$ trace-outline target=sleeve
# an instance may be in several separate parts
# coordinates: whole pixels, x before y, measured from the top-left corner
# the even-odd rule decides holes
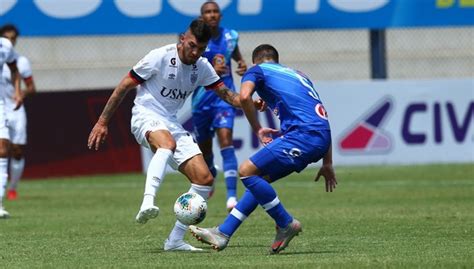
[[[257,65],[256,65],[247,70],[247,71],[243,76],[241,82],[252,81],[256,86],[260,88],[264,83],[264,77],[263,70]]]
[[[230,32],[232,39],[234,50],[235,50],[235,49],[238,45],[239,40],[239,36],[238,32],[234,30],[230,30]]]
[[[29,61],[26,57],[22,56],[20,57],[19,57],[17,61],[17,65],[20,75],[22,79],[27,79],[31,77],[32,77],[32,70],[31,65]]]
[[[207,59],[203,58],[203,66],[202,68],[203,72],[203,76],[202,80],[201,85],[205,87],[207,90],[216,88],[220,86],[219,83],[223,83],[220,79],[220,78],[217,74],[212,66],[208,61]]]
[[[6,63],[10,64],[18,60],[19,55],[16,52],[11,45],[11,43],[8,43],[7,44],[7,52]],[[10,44],[10,46],[8,45],[9,44]]]
[[[164,56],[164,50],[160,49],[156,49],[151,51],[136,64],[129,73],[129,76],[137,82],[142,83],[149,79],[151,77],[156,74],[160,71],[159,66]]]

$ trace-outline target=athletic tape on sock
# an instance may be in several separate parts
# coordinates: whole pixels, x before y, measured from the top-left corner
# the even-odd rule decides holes
[[[238,219],[242,222],[248,217],[241,212],[235,208],[233,208],[230,213],[232,215]]]
[[[270,202],[263,205],[262,207],[267,211],[273,208],[279,204],[280,202],[279,198],[278,197],[274,197],[276,198]]]

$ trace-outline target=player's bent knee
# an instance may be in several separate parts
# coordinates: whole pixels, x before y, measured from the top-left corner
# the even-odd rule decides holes
[[[214,179],[211,173],[209,172],[204,175],[196,178],[197,179],[192,180],[192,183],[195,184],[207,186],[212,186],[213,184]]]
[[[0,158],[7,158],[9,157],[9,153],[10,143],[8,140],[4,139],[0,139]]]
[[[249,176],[256,175],[258,174],[258,170],[253,163],[248,160],[246,160],[240,165],[239,170],[239,176],[240,178]]]
[[[23,150],[21,146],[17,145],[12,145],[11,150],[11,157],[16,160],[20,160],[24,157],[23,154]]]
[[[173,137],[169,132],[161,131],[154,131],[156,132],[151,132],[147,133],[147,138],[149,145],[157,149],[161,148],[166,149],[168,149],[174,152],[175,152],[176,146],[176,142]]]

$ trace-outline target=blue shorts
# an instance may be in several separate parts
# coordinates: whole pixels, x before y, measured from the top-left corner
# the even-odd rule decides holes
[[[269,176],[271,181],[275,181],[294,172],[301,172],[308,164],[319,161],[327,152],[331,143],[331,134],[330,130],[304,130],[296,129],[286,133],[282,136],[275,139],[269,144],[261,149],[250,157],[250,161],[261,171],[260,176]]]
[[[223,128],[233,129],[235,114],[235,108],[231,107],[217,107],[205,110],[194,112],[192,118],[194,127],[194,131],[196,138],[197,142],[199,143],[213,137],[216,129]]]

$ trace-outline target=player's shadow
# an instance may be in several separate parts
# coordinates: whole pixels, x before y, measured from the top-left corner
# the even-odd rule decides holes
[[[203,251],[181,251],[179,252],[180,254],[193,255],[199,255],[204,253],[208,253],[217,252],[210,248],[203,248],[202,247]],[[142,252],[149,254],[167,254],[172,253],[176,254],[177,252],[178,251],[166,251],[163,249],[154,249],[152,250],[145,250]]]
[[[299,255],[316,254],[330,254],[339,253],[336,251],[293,251],[284,251],[277,254],[272,254],[272,256],[275,255],[275,256],[282,255]]]

